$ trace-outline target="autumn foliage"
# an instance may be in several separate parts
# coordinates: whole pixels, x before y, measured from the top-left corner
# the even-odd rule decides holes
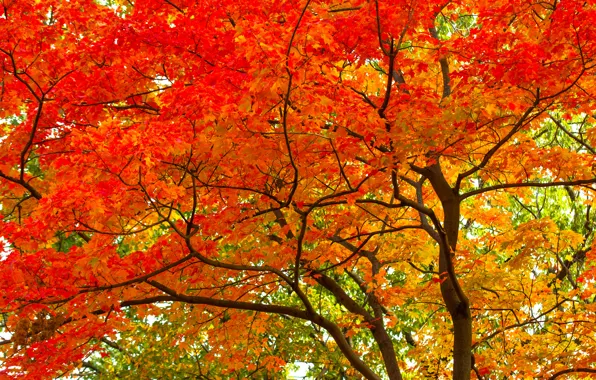
[[[0,378],[195,378],[199,379],[284,378],[296,362],[308,363],[312,377],[331,379],[523,379],[588,378],[596,373],[596,256],[593,205],[596,199],[596,2],[592,0],[449,0],[266,0],[262,1],[164,0],[2,0],[0,16]]]

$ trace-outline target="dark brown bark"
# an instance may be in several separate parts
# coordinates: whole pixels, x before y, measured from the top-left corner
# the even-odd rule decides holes
[[[344,291],[333,279],[320,272],[316,272],[314,277],[317,282],[328,290],[335,296],[336,300],[353,313],[362,315],[372,326],[371,331],[382,355],[387,374],[390,380],[402,380],[402,377],[392,339],[388,334],[385,328],[383,320],[383,312],[382,307],[372,292],[368,294],[369,299],[368,303],[372,306],[374,312],[374,316],[370,314],[367,310],[360,306],[351,298]],[[368,257],[373,263],[373,267],[378,271],[380,265],[376,259],[369,253]]]
[[[454,335],[453,354],[453,380],[469,380],[471,376],[472,365],[471,361],[472,353],[472,319],[468,300],[459,286],[454,269],[454,253],[456,249],[459,230],[460,208],[460,199],[457,193],[449,185],[444,176],[438,163],[426,169],[424,174],[427,175],[442,204],[444,215],[443,226],[434,226],[444,231],[439,231],[440,238],[439,272],[447,275],[441,285],[441,294],[452,319]]]
[[[332,322],[315,313],[291,307],[229,300],[217,299],[208,297],[196,296],[181,294],[155,281],[147,281],[147,283],[167,294],[167,296],[162,296],[161,300],[176,301],[191,304],[195,304],[208,305],[225,308],[260,312],[285,315],[309,321],[325,329],[333,338],[344,355],[353,367],[363,375],[363,377],[369,380],[380,380],[380,377],[369,368],[352,349],[340,328]],[[121,306],[126,306],[133,305],[135,301],[131,301],[127,304],[121,303]],[[137,304],[144,304],[143,300],[139,300]]]
[[[385,329],[384,324],[381,319],[376,321],[373,325],[372,333],[374,338],[378,345],[381,352],[389,380],[402,380],[402,378],[392,340]]]

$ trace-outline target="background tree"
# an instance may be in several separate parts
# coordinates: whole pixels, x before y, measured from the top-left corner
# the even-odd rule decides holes
[[[595,4],[591,1],[286,1],[232,2],[165,0],[95,2],[4,0],[0,22],[0,84],[0,196],[3,250],[0,290],[3,316],[2,376],[48,378],[68,374],[218,378],[283,377],[288,363],[309,362],[316,377],[377,379],[437,378],[470,379],[581,377],[596,373],[591,345],[595,344],[593,227],[594,173]]]

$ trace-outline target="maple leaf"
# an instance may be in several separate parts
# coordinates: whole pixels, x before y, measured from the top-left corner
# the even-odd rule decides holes
[[[385,379],[422,378],[552,378],[595,374],[596,355],[584,348],[596,339],[594,230],[596,112],[596,4],[578,0],[542,2],[508,1],[271,1],[199,2],[187,0],[105,1],[14,0],[0,8],[0,287],[2,378],[49,378],[65,376],[91,378],[281,378],[297,363],[307,363],[309,377]]]

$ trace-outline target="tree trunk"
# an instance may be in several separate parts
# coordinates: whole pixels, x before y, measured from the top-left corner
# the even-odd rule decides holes
[[[453,279],[448,275],[441,284],[441,293],[446,306],[450,314],[453,325],[454,336],[453,351],[453,380],[469,380],[471,376],[472,364],[471,360],[472,354],[472,322],[470,309],[467,299],[461,297],[462,293],[458,294]],[[447,273],[450,266],[454,266],[454,258],[452,253],[456,251],[459,230],[460,208],[460,202],[459,197],[449,185],[444,176],[438,163],[429,168],[428,177],[442,204],[444,213],[443,228],[445,232],[447,245],[441,244],[439,255],[439,270],[441,274]]]
[[[375,340],[379,346],[384,362],[388,377],[391,380],[402,380],[402,378],[392,340],[385,330],[382,320],[374,324],[373,335]]]

